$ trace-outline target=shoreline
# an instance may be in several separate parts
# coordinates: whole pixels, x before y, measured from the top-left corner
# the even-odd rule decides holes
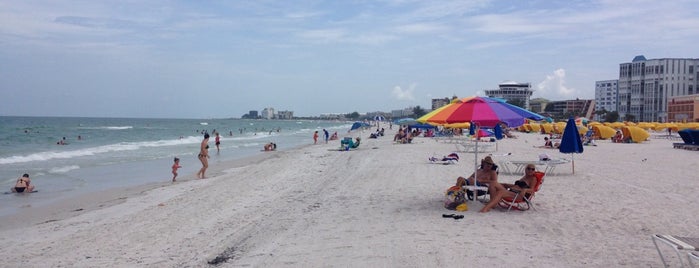
[[[195,172],[184,176],[179,176],[177,182],[173,183],[170,181],[145,183],[140,185],[112,188],[110,189],[78,194],[74,196],[61,198],[51,203],[33,207],[23,207],[32,209],[29,213],[18,212],[0,216],[0,232],[3,231],[55,221],[63,220],[83,214],[92,211],[124,203],[129,198],[135,198],[155,189],[198,180],[195,176]],[[221,175],[225,169],[246,166],[273,156],[270,152],[260,152],[260,154],[248,156],[236,159],[225,160],[209,166],[207,179],[213,178]],[[297,150],[309,145],[301,145],[274,152],[279,152],[291,150]]]
[[[652,234],[696,235],[699,213],[690,198],[699,184],[691,175],[699,172],[699,166],[692,165],[697,152],[673,149],[671,140],[655,139],[639,144],[618,144],[602,141],[575,156],[575,175],[570,164],[558,166],[556,174],[546,174],[543,185],[533,201],[536,210],[507,212],[498,208],[486,213],[477,213],[484,204],[476,201],[468,202],[469,211],[458,212],[443,209],[444,191],[454,184],[456,177],[471,174],[475,160],[492,153],[494,161],[535,160],[542,151],[555,158],[572,158],[553,150],[532,147],[544,143],[542,134],[515,133],[520,138],[498,141],[498,151],[477,154],[459,152],[460,162],[451,165],[431,164],[427,157],[446,155],[455,149],[456,145],[418,137],[412,144],[393,144],[391,131],[378,139],[363,139],[360,148],[350,151],[332,151],[339,143],[308,145],[286,151],[280,151],[249,162],[220,164],[206,180],[193,180],[144,191],[113,204],[59,220],[8,230],[0,230],[0,254],[16,257],[5,261],[7,266],[157,266],[161,267],[206,266],[217,262],[219,267],[260,266],[287,267],[347,266],[392,267],[460,267],[466,264],[477,266],[606,267],[653,267],[662,265],[650,238]],[[498,180],[508,183],[522,175],[501,173]],[[442,214],[461,214],[463,219],[442,218]]]

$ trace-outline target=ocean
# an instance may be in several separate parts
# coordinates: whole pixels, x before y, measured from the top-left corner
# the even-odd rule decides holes
[[[352,122],[303,120],[193,119],[80,118],[72,117],[0,117],[0,188],[0,192],[8,192],[21,174],[28,173],[38,192],[30,194],[0,194],[0,216],[16,213],[21,207],[39,206],[72,196],[116,188],[137,186],[158,182],[168,182],[172,180],[171,167],[176,156],[181,159],[178,178],[196,173],[201,166],[197,156],[204,132],[210,133],[210,167],[218,162],[239,159],[262,153],[263,145],[272,142],[276,143],[279,151],[313,143],[313,131],[319,131],[319,141],[323,139],[322,129],[327,129],[331,134],[337,132],[340,137],[349,130]],[[214,131],[219,131],[221,138],[220,153],[216,152]]]

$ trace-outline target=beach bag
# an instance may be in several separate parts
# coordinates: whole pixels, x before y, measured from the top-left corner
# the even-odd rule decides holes
[[[463,190],[458,186],[452,186],[446,191],[445,196],[444,207],[450,210],[456,210],[459,205],[465,204],[466,201],[465,198]]]

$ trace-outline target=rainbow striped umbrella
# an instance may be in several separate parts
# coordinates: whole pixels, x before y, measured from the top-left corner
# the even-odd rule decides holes
[[[493,128],[500,123],[504,123],[509,127],[518,127],[525,123],[525,119],[540,121],[545,119],[545,117],[510,104],[498,99],[485,97],[467,97],[439,108],[417,119],[417,121],[425,123],[434,123],[441,124],[462,123],[466,122],[473,123],[480,127]]]

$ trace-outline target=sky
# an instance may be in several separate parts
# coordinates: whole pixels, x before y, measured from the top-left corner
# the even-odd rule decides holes
[[[236,118],[251,111],[271,107],[279,111],[293,111],[295,116],[314,116],[329,113],[390,111],[415,106],[430,109],[432,98],[479,96],[506,80],[532,84],[533,96],[556,100],[594,98],[595,81],[617,79],[619,64],[629,62],[638,54],[650,59],[667,58],[699,58],[699,6],[696,1],[532,1],[444,0],[326,1],[306,0],[284,1],[177,1],[104,0],[68,1],[0,0],[0,116],[58,116],[180,118]]]

